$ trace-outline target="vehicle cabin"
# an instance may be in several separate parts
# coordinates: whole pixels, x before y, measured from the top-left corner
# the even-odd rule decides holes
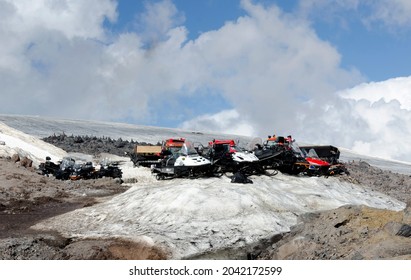
[[[168,139],[163,142],[162,149],[163,152],[167,151],[170,153],[175,154],[179,152],[183,146],[185,142],[185,139],[183,138],[171,138],[169,139]]]
[[[231,140],[214,140],[209,142],[209,147],[213,149],[215,154],[229,154],[234,153],[238,151],[235,141],[230,139]]]

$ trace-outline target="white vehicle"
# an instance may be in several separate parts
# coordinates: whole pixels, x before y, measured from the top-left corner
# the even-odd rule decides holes
[[[159,180],[167,178],[180,177],[197,177],[205,174],[209,172],[211,163],[210,161],[204,157],[200,156],[189,141],[185,141],[183,145],[180,150],[172,152],[167,156],[156,164],[152,166],[152,173],[156,174],[156,178]]]

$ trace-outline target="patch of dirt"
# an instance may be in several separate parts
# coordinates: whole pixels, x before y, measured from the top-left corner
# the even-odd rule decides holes
[[[372,208],[361,206],[344,206],[337,209],[315,213],[307,213],[300,216],[297,224],[290,232],[283,234],[279,240],[263,250],[259,252],[258,259],[305,260],[312,260],[349,259],[353,260],[366,259],[370,260],[383,259],[411,259],[411,231],[410,220],[411,207],[399,212]]]
[[[85,240],[81,240],[70,244],[64,249],[69,259],[91,259],[132,260],[162,260],[167,259],[167,254],[163,251],[155,247],[142,243],[119,239],[103,240],[96,240],[89,239]]]

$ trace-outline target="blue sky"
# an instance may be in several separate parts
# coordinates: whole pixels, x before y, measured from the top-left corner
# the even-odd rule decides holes
[[[313,19],[313,25],[320,38],[328,41],[336,47],[342,56],[342,65],[345,67],[356,67],[369,81],[379,81],[401,76],[406,76],[410,75],[410,67],[411,57],[407,55],[411,42],[410,31],[406,26],[393,29],[389,26],[379,24],[368,26],[361,22],[360,13],[356,13],[353,15],[349,13],[342,14],[348,25],[344,27],[337,21],[331,22],[315,17]]]
[[[226,21],[235,20],[246,13],[241,8],[238,0],[227,0],[223,1],[211,0],[200,1],[178,0],[173,1],[175,6],[184,16],[184,20],[183,24],[190,30],[189,39],[195,39],[201,32],[205,32],[210,30],[219,29]],[[146,7],[149,3],[153,3],[156,1],[126,0],[120,0],[117,7],[119,14],[118,21],[111,25],[118,31],[123,31],[124,29],[135,30],[134,22],[138,19],[140,14],[144,13]]]
[[[269,134],[292,134],[301,141],[332,144],[385,157],[411,160],[411,140],[405,140],[401,147],[388,145],[392,138],[411,139],[411,91],[410,62],[411,2],[407,0],[200,0],[157,0],[153,1],[123,0],[40,0],[36,1],[14,0],[0,0],[0,85],[2,89],[2,105],[0,113],[51,116],[55,117],[127,122],[138,124],[221,132],[263,137]]]

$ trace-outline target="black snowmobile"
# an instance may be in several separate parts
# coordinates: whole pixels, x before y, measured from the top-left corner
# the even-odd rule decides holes
[[[293,142],[291,136],[285,137],[268,136],[267,140],[263,144],[261,139],[254,139],[252,142],[252,146],[254,146],[254,153],[259,159],[260,164],[263,169],[275,174],[279,170],[286,173],[293,173],[300,172],[294,167],[294,163],[298,160],[291,146]]]
[[[52,162],[50,157],[48,156],[47,155],[46,160],[44,163],[40,163],[39,168],[39,170],[42,176],[43,175],[47,176],[54,175],[60,168],[60,163],[58,164],[54,164],[56,163]]]
[[[104,162],[99,165],[101,166],[97,173],[98,178],[108,177],[115,178],[122,178],[122,170],[118,167],[118,163],[110,163]]]
[[[93,162],[87,162],[84,164],[74,164],[72,173],[70,174],[70,178],[71,180],[88,179],[96,179],[100,176],[99,175],[92,163]]]
[[[70,179],[71,174],[74,172],[75,161],[73,158],[67,157],[65,159],[64,157],[59,166],[59,168],[54,174],[57,180],[58,179],[62,180],[66,180]]]
[[[203,154],[205,157],[209,159],[212,165],[213,169],[212,173],[220,176],[225,173],[230,173],[234,174],[240,172],[245,176],[261,173],[261,169],[259,164],[259,160],[253,152],[246,151],[246,150],[239,147],[236,144],[234,140],[230,139],[231,140],[214,140],[208,143],[208,147],[204,149]]]

